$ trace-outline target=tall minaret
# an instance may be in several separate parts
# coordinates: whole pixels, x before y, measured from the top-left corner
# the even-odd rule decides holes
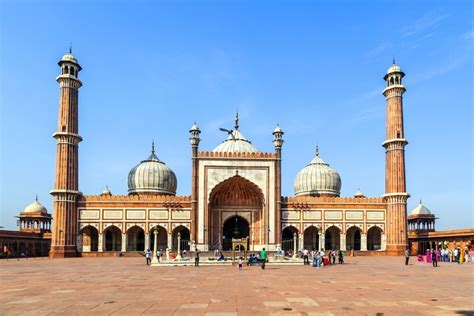
[[[407,238],[407,200],[409,195],[406,191],[405,166],[405,159],[404,148],[408,143],[404,136],[403,113],[403,95],[406,90],[402,83],[402,79],[405,75],[394,61],[392,66],[388,70],[383,79],[388,83],[383,93],[386,98],[387,109],[386,130],[386,139],[382,146],[386,149],[385,200],[387,204],[386,241],[387,247],[386,249],[389,254],[402,254],[406,248],[408,243]]]
[[[54,198],[54,208],[53,215],[54,221],[50,257],[69,257],[77,255],[76,245],[77,231],[78,227],[76,202],[80,194],[78,190],[78,143],[83,140],[78,134],[78,91],[82,84],[78,77],[79,73],[82,69],[77,60],[72,54],[71,48],[68,53],[62,57],[58,64],[61,70],[60,75],[55,79],[59,84],[60,90],[58,124],[58,129],[53,135],[57,142],[55,184],[54,189],[50,192]]]

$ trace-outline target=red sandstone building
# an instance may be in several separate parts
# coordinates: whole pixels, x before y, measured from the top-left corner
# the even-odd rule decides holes
[[[229,136],[211,151],[200,151],[201,131],[195,123],[188,132],[191,149],[192,183],[190,196],[176,196],[177,180],[173,171],[156,155],[154,145],[149,156],[130,170],[128,177],[128,195],[113,195],[107,187],[100,195],[88,195],[79,190],[78,174],[79,144],[83,138],[79,135],[78,92],[82,85],[78,75],[82,68],[70,51],[59,61],[60,73],[56,79],[60,88],[58,127],[53,136],[57,140],[55,186],[51,193],[54,197],[54,221],[50,253],[50,257],[65,257],[135,251],[151,249],[229,250],[232,238],[247,238],[247,250],[258,251],[264,247],[271,251],[279,249],[338,249],[394,255],[403,253],[408,246],[408,235],[412,240],[412,250],[425,248],[427,239],[438,237],[434,231],[434,217],[414,214],[409,219],[410,234],[407,228],[407,200],[409,196],[406,189],[404,152],[407,142],[404,132],[403,115],[404,73],[394,63],[383,77],[386,83],[383,93],[386,99],[386,133],[383,145],[386,153],[385,194],[379,197],[366,197],[359,189],[353,197],[340,197],[341,176],[321,158],[317,148],[314,158],[296,175],[294,183],[295,194],[291,197],[281,196],[281,166],[284,131],[277,125],[273,132],[274,152],[262,152],[244,136],[240,129],[237,114],[233,130],[224,130]],[[19,227],[29,227],[32,218],[21,223]],[[420,229],[425,224],[433,230]],[[468,232],[464,239],[473,237]],[[3,230],[1,238],[8,233]]]
[[[79,142],[78,93],[82,83],[79,78],[81,67],[70,51],[59,61],[60,73],[57,79],[60,89],[58,128],[54,135],[57,142],[56,183],[51,193],[54,197],[54,223],[50,256],[55,257],[76,256],[81,253],[116,251],[137,251],[153,247],[155,240],[160,248],[176,249],[179,241],[181,248],[198,248],[202,251],[231,248],[231,238],[248,238],[248,249],[257,251],[265,247],[268,251],[298,247],[370,251],[376,251],[388,254],[400,254],[407,248],[407,200],[409,196],[406,190],[404,149],[407,143],[404,132],[403,115],[404,73],[393,63],[384,77],[386,84],[382,94],[386,97],[387,119],[384,147],[386,152],[385,193],[382,197],[365,197],[359,190],[354,197],[340,197],[341,180],[339,174],[320,158],[319,151],[294,179],[295,197],[281,197],[281,163],[284,132],[278,125],[273,132],[274,152],[262,152],[241,133],[237,114],[234,129],[226,130],[228,137],[212,151],[201,151],[199,147],[201,131],[195,123],[190,130],[192,182],[191,196],[176,196],[177,179],[173,171],[157,157],[153,146],[150,156],[132,169],[128,177],[129,195],[113,196],[107,187],[101,195],[85,195],[79,189],[78,176]]]

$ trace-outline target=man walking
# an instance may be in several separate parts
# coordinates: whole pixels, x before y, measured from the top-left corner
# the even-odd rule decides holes
[[[200,253],[199,249],[197,247],[195,250],[195,267],[199,267]]]
[[[309,265],[309,253],[307,249],[305,248],[303,251],[304,266],[305,265]]]
[[[267,254],[265,248],[263,248],[260,253],[260,258],[262,261],[262,266],[261,264],[262,269],[265,269],[265,265],[267,258]]]
[[[409,259],[409,251],[407,248],[405,251],[405,265],[408,265]]]
[[[431,256],[433,267],[437,267],[437,258],[435,250],[432,249],[431,252]]]
[[[150,249],[147,249],[145,253],[146,261],[147,266],[151,264],[151,253]]]

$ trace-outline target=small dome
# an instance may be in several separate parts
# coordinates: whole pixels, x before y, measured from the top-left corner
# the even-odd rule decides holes
[[[200,130],[195,121],[190,130],[190,132],[196,131],[200,132]]]
[[[159,160],[155,154],[154,147],[154,143],[152,146],[152,154],[145,160],[130,170],[128,177],[128,182],[129,194],[155,194],[176,195],[177,181],[175,173],[163,162]]]
[[[241,152],[252,153],[256,153],[260,151],[249,141],[245,138],[241,132],[237,128],[231,132],[226,140],[225,140],[212,151],[217,152],[236,152],[243,153]]]
[[[341,180],[339,175],[336,170],[332,168],[319,157],[319,153],[317,149],[315,158],[299,172],[295,179],[294,184],[295,195],[298,196],[302,195],[317,196],[340,196]]]
[[[104,189],[101,194],[102,196],[104,195],[109,196],[113,195],[112,194],[109,189],[107,185],[106,185]]]
[[[274,128],[273,134],[278,133],[283,133],[283,131],[279,125],[278,123],[275,129]]]
[[[355,194],[354,197],[358,198],[362,198],[365,197],[365,196],[361,190],[360,191],[360,187]]]
[[[413,209],[410,215],[430,215],[432,214],[430,210],[423,205],[421,199],[420,202],[418,206]]]
[[[39,213],[37,212],[44,213],[48,213],[46,208],[39,202],[37,196],[35,200],[35,201],[26,207],[23,211],[23,213]]]
[[[398,65],[394,64],[393,64],[388,68],[387,73],[388,74],[396,72],[402,72],[400,67]]]
[[[65,61],[72,62],[78,64],[78,63],[77,59],[73,56],[71,52],[69,52],[63,56],[61,60],[61,61]]]

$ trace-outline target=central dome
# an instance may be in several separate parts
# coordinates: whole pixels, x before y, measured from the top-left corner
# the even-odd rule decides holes
[[[145,160],[141,161],[141,163],[132,168],[128,176],[128,190],[130,195],[162,194],[167,195],[176,195],[177,181],[175,173],[163,162],[159,160],[155,154],[154,148],[154,144],[152,144],[152,151],[150,156]]]
[[[336,170],[332,168],[319,157],[318,149],[316,149],[316,157],[304,168],[299,172],[295,179],[294,184],[295,196],[340,196],[341,180],[339,175]]]
[[[212,151],[215,152],[221,152],[244,153],[257,153],[260,151],[248,140],[247,140],[239,130],[238,119],[238,112],[235,118],[235,123],[234,130],[230,131],[229,130],[221,129],[222,131],[226,131],[229,135],[226,140],[225,140]]]

